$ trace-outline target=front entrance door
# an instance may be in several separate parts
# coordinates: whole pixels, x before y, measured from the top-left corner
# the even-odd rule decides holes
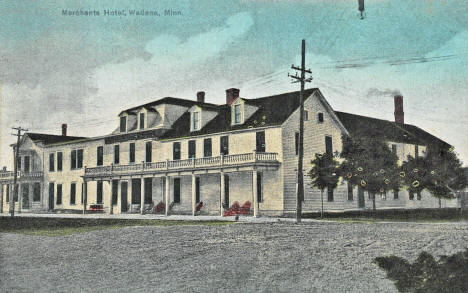
[[[53,211],[54,207],[54,183],[49,183],[49,201],[48,199],[49,207],[49,211]]]
[[[229,176],[227,175],[223,175],[225,176],[224,179],[225,183],[224,188],[225,197],[224,202],[225,206],[229,207],[230,202],[229,187]]]
[[[128,188],[128,184],[126,181],[122,181],[124,182],[121,182],[121,212],[127,212],[128,208],[127,198]]]

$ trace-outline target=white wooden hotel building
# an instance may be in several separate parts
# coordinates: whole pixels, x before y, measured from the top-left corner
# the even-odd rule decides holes
[[[67,136],[66,124],[62,125],[62,135],[26,133],[20,142],[18,178],[19,200],[15,199],[15,209],[22,212],[81,211],[95,204],[102,205],[106,213],[139,213],[143,207],[165,203],[165,214],[194,214],[197,205],[202,202],[201,214],[222,215],[223,209],[237,201],[240,205],[250,201],[252,215],[286,215],[294,213],[296,203],[295,194],[296,183],[299,91],[260,98],[250,99],[239,97],[239,89],[226,89],[226,103],[221,105],[206,103],[204,92],[197,93],[197,98],[192,100],[167,97],[123,111],[118,116],[118,128],[109,135],[88,138]],[[404,124],[402,96],[395,97],[395,122],[334,111],[318,89],[307,89],[305,95],[304,167],[306,172],[315,153],[341,152],[341,137],[364,127],[377,127],[386,130],[389,145],[402,161],[409,155],[422,155],[429,144],[448,149],[448,144],[415,126]],[[325,210],[330,211],[344,211],[370,208],[372,204],[367,195],[361,189],[342,183],[337,189],[328,191],[325,197]],[[439,201],[426,192],[416,196],[401,191],[377,198],[377,208],[434,208],[439,206]],[[0,175],[0,209],[8,213],[9,201],[13,199],[13,172],[3,171]],[[310,186],[310,180],[306,176],[303,212],[317,212],[320,207],[320,192]],[[442,207],[457,207],[457,200],[442,200]]]

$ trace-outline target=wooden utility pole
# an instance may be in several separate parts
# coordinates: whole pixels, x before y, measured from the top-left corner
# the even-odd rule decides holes
[[[311,74],[312,72],[305,68],[305,38],[302,41],[302,52],[301,67],[297,67],[293,65],[290,67],[295,70],[300,71],[300,76],[297,75],[297,71],[295,75],[287,75],[294,79],[293,83],[299,82],[301,83],[300,96],[300,107],[299,128],[298,157],[297,180],[296,197],[296,222],[299,223],[301,222],[302,207],[302,202],[304,198],[304,191],[303,168],[303,148],[304,126],[304,92],[305,82],[312,82],[312,77],[306,79],[305,74],[307,73]]]
[[[26,129],[24,129],[20,127],[14,127],[11,129],[16,130],[17,130],[17,134],[13,133],[12,135],[17,136],[17,143],[15,147],[14,148],[15,152],[14,163],[14,181],[13,185],[14,189],[14,193],[12,198],[10,198],[10,213],[11,217],[14,217],[14,215],[15,199],[18,199],[18,206],[21,207],[21,203],[18,194],[17,178],[18,168],[19,151],[21,134],[22,131],[29,131]]]

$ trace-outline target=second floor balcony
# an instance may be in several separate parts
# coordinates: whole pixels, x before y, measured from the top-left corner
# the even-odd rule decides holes
[[[253,166],[279,166],[278,155],[277,153],[266,153],[252,152],[254,153],[249,153],[200,158],[193,158],[182,160],[169,160],[157,162],[143,162],[138,164],[122,165],[101,166],[97,167],[85,168],[85,177],[94,177],[118,175],[126,175],[150,173],[165,173],[173,171],[194,171],[198,169],[217,169],[230,167]]]
[[[17,174],[17,180],[20,181],[30,181],[39,180],[43,178],[43,172],[41,171],[28,172],[18,171]],[[0,182],[11,183],[14,181],[14,171],[8,171],[4,172],[0,172]]]

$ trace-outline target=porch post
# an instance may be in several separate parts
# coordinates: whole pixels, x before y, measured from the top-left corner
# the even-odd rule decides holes
[[[112,215],[113,213],[113,206],[112,202],[113,194],[113,182],[111,178],[110,177],[109,182],[110,189],[108,202],[109,204],[109,215]]]
[[[194,173],[192,173],[192,206],[192,215],[195,216],[196,210],[196,178]]]
[[[223,204],[225,196],[225,183],[224,172],[221,171],[220,174],[220,216],[223,216]]]
[[[140,193],[141,199],[141,204],[140,211],[141,215],[144,215],[145,211],[144,210],[145,191],[145,181],[143,175],[141,178],[141,189],[140,187],[141,195]]]
[[[167,174],[165,177],[165,215],[168,216],[169,214],[169,182],[170,182],[169,177]]]
[[[44,209],[44,201],[43,203],[44,198],[43,194],[45,193],[43,191],[44,185],[42,181],[39,182],[40,186],[40,210],[43,211]]]
[[[2,184],[0,184],[0,213],[3,213],[3,205],[4,189],[4,185]]]
[[[86,212],[87,198],[87,182],[88,181],[84,180],[83,189],[83,214],[87,213]],[[50,204],[49,205],[50,207]]]
[[[257,181],[257,177],[258,171],[254,169],[252,172],[252,191],[254,210],[254,217],[257,217],[258,215],[258,200]]]

